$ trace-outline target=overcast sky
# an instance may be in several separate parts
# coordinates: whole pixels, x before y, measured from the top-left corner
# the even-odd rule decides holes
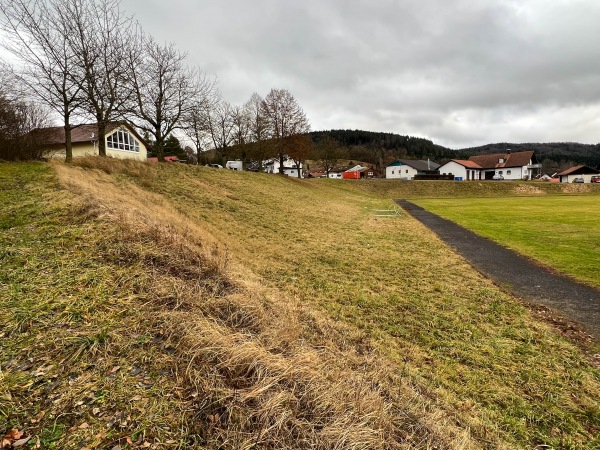
[[[217,76],[223,97],[232,103],[243,104],[255,91],[264,97],[272,87],[287,89],[295,96],[307,115],[313,130],[338,129],[358,129],[389,132],[425,137],[453,149],[495,142],[539,142],[568,141],[600,143],[600,0],[202,0],[123,0],[124,10],[134,14],[144,29],[160,41],[175,42],[180,49],[188,52],[190,63],[199,65],[205,72]]]

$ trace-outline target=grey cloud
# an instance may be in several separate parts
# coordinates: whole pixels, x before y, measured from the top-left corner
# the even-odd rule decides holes
[[[600,28],[596,23],[600,13],[600,3],[592,0],[569,2],[558,0],[423,0],[416,2],[397,0],[331,0],[327,1],[257,0],[252,2],[239,0],[175,0],[171,2],[124,0],[123,8],[135,14],[144,28],[162,40],[173,41],[189,53],[190,61],[217,75],[222,93],[230,101],[241,104],[255,91],[264,95],[273,87],[289,89],[305,109],[314,129],[341,128],[359,128],[428,137],[441,144],[456,147],[476,145],[492,141],[533,140],[563,140],[595,142],[593,114],[600,104]]]

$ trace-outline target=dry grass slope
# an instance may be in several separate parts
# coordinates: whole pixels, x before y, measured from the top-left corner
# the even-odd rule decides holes
[[[0,432],[15,426],[44,448],[214,448],[433,449],[524,448],[539,445],[584,449],[598,446],[600,378],[583,353],[477,274],[410,218],[376,220],[370,210],[387,206],[390,200],[356,185],[313,182],[176,165],[155,165],[90,157],[76,165],[1,165],[2,213],[11,216],[1,227],[0,324]]]

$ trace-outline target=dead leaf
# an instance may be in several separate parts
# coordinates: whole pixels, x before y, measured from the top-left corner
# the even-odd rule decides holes
[[[17,441],[21,439],[23,435],[23,433],[18,430],[19,429],[14,428],[4,435],[4,436],[0,442],[0,448],[5,448],[12,447],[15,441]]]
[[[78,426],[80,427],[77,428],[82,429],[86,429],[90,427],[88,423],[86,422],[85,422]]]
[[[36,423],[38,422],[45,416],[46,412],[45,410],[42,410],[35,416],[31,419],[31,423]]]
[[[25,438],[14,441],[12,445],[14,449],[19,448],[25,445],[31,438],[31,436]]]
[[[121,366],[117,366],[113,367],[109,373],[111,374],[115,374],[117,371],[121,369]]]

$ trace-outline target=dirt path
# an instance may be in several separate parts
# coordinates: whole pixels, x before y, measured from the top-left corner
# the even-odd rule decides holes
[[[544,268],[536,265],[526,258],[470,231],[448,220],[442,218],[406,200],[396,201],[402,208],[429,228],[473,265],[478,270],[501,287],[524,299],[552,308],[571,320],[581,323],[592,336],[600,340],[600,291],[564,276],[555,274]]]

